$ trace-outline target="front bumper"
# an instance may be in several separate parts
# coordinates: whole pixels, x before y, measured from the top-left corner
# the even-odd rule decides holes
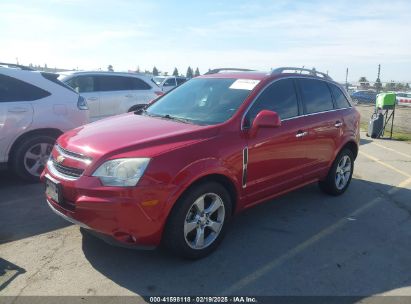
[[[46,168],[41,177],[43,182],[47,176],[61,184],[63,201],[59,204],[46,195],[47,203],[52,210],[61,217],[70,222],[86,229],[111,244],[144,249],[152,249],[160,244],[163,230],[169,211],[167,200],[171,192],[170,188],[154,181],[140,181],[138,186],[130,188],[110,187],[102,186],[98,178],[90,176],[82,176],[76,180],[63,180],[55,176]]]

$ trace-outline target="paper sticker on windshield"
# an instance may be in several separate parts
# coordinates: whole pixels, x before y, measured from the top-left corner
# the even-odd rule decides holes
[[[242,79],[238,79],[228,88],[233,89],[252,90],[260,81],[258,80]]]

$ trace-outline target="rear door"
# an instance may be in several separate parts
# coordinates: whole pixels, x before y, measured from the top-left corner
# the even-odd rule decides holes
[[[100,104],[100,118],[111,116],[127,112],[128,109],[122,108],[124,104],[132,103],[135,97],[133,92],[131,89],[131,85],[129,77],[117,75],[99,75],[97,77],[98,89],[100,92],[101,99]]]
[[[7,157],[7,152],[13,141],[31,125],[33,118],[33,107],[31,103],[32,101],[47,97],[50,93],[40,88],[12,77],[4,75],[0,75],[0,162],[4,162]]]
[[[321,80],[305,78],[300,78],[297,81],[303,105],[305,117],[304,118],[304,132],[306,132],[304,139],[304,143],[306,150],[306,156],[309,163],[305,172],[305,180],[316,179],[323,176],[328,171],[329,163],[333,160],[334,154],[342,138],[342,129],[343,123],[341,113],[335,109],[330,89],[327,82]]]
[[[302,180],[307,162],[303,143],[304,139],[299,135],[304,127],[304,117],[299,116],[302,112],[302,108],[299,103],[295,89],[295,83],[293,79],[283,79],[274,82],[265,89],[256,100],[246,115],[244,124],[246,128],[250,128],[254,119],[259,112],[263,110],[270,110],[278,113],[283,124],[277,128],[263,128],[259,129],[256,135],[248,139],[247,143],[247,147],[244,152],[246,161],[246,169],[245,178],[243,186],[250,202],[259,200],[287,190],[300,184]]]
[[[130,87],[131,91],[128,93],[133,96],[131,100],[127,100],[126,108],[127,110],[126,111],[135,105],[140,105],[149,103],[149,102],[157,97],[155,94],[152,86],[142,79],[135,77],[129,77]],[[152,85],[155,86],[154,82]],[[158,90],[159,92],[159,87]]]
[[[94,121],[100,118],[101,114],[100,113],[100,100],[101,96],[97,88],[96,77],[93,75],[79,75],[64,81],[64,82],[71,87],[86,99],[89,109],[89,113],[90,121]]]

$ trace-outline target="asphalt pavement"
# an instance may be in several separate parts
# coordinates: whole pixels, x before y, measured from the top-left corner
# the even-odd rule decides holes
[[[218,250],[205,259],[197,261],[182,260],[159,251],[138,251],[113,247],[89,235],[55,215],[45,203],[42,184],[26,184],[11,176],[7,170],[0,173],[0,295],[6,296],[39,295],[70,295],[77,296],[98,295],[103,296],[140,295],[146,298],[151,295],[325,295],[342,295],[368,297],[375,295],[411,295],[411,276],[409,272],[411,261],[411,143],[384,140],[371,140],[363,135],[359,156],[356,161],[352,183],[346,193],[338,198],[324,195],[316,185],[311,185],[279,198],[255,207],[235,217],[224,241]]]

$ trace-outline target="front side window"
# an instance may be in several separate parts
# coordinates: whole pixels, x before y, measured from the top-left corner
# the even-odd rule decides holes
[[[9,76],[4,75],[0,75],[0,102],[5,102],[28,101],[32,101],[47,97],[51,95],[49,92],[42,89],[36,86],[30,84]]]
[[[166,80],[164,84],[164,86],[176,86],[176,83],[174,78],[170,78]]]
[[[76,92],[81,93],[95,92],[96,90],[95,84],[95,80],[93,76],[78,76],[73,78],[72,78],[64,82],[75,90]]]
[[[245,128],[251,127],[253,121],[259,112],[263,110],[268,110],[277,112],[281,119],[293,118],[292,117],[298,116],[298,102],[295,90],[294,83],[293,79],[284,79],[275,82],[263,91],[257,99],[247,114],[244,124]]]
[[[316,113],[331,110],[334,108],[330,91],[326,82],[314,79],[298,79],[303,101],[304,102],[307,114]]]
[[[186,79],[184,78],[176,78],[177,84],[178,85],[180,85],[186,81]]]
[[[212,125],[221,123],[231,118],[250,93],[253,87],[258,81],[250,80],[252,81],[245,80],[244,82],[251,82],[251,86],[242,85],[241,80],[237,79],[221,78],[197,78],[189,81],[169,92],[147,108],[143,115],[156,116],[170,119],[183,120],[190,123],[201,125]]]
[[[350,105],[347,99],[341,90],[341,89],[336,86],[332,84],[330,84],[330,87],[334,96],[336,107],[340,109],[350,107]]]

